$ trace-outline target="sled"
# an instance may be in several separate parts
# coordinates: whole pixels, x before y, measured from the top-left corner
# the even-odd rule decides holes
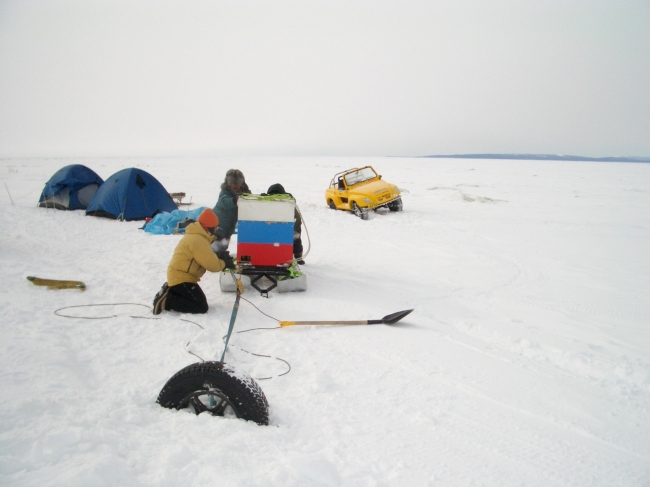
[[[41,286],[46,286],[50,289],[78,289],[84,291],[86,288],[86,284],[80,281],[64,280],[44,279],[33,276],[27,276],[27,280],[31,281],[34,285]]]
[[[187,197],[185,192],[176,192],[174,193],[169,193],[169,195],[177,205],[178,206],[190,206],[192,203],[191,198],[189,202],[183,202],[183,198]]]
[[[257,290],[263,296],[268,297],[269,292],[275,289],[279,292],[307,291],[307,279],[293,259],[293,240],[296,205],[295,200],[289,195],[250,195],[240,196],[238,204],[237,263],[243,286]],[[236,292],[235,280],[229,272],[220,274],[220,287],[222,292]]]
[[[280,293],[289,292],[298,292],[307,290],[307,280],[305,275],[301,273],[298,266],[296,265],[290,269],[281,267],[242,267],[241,274],[241,281],[244,289],[248,289],[253,288],[261,294],[268,297],[268,293],[275,289]],[[220,288],[222,292],[237,292],[237,287],[236,282],[230,271],[224,271],[219,275]]]

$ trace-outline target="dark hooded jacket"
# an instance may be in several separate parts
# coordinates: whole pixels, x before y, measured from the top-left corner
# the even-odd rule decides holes
[[[230,239],[235,230],[238,218],[237,200],[239,196],[224,183],[221,188],[217,203],[213,209],[219,220],[219,224],[215,232],[217,239],[225,238]],[[241,193],[250,193],[250,190],[244,181],[241,189]]]
[[[229,239],[234,232],[237,221],[237,196],[229,187],[221,190],[216,204],[213,210],[219,220],[219,224],[215,232],[217,239],[225,238]]]
[[[292,197],[294,196],[289,193],[287,193],[282,185],[278,183],[271,185],[268,189],[267,194],[287,194]],[[294,233],[301,234],[302,220],[299,212],[296,207],[294,214]]]

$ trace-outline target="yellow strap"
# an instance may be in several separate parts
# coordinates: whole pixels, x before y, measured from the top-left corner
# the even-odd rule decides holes
[[[40,286],[46,286],[51,289],[76,289],[85,290],[86,286],[83,282],[79,281],[69,281],[48,279],[44,279],[32,276],[28,276],[27,279],[35,285]]]

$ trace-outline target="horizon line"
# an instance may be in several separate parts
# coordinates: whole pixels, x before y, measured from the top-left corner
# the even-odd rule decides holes
[[[550,154],[506,153],[468,153],[464,154],[442,154],[406,156],[400,155],[374,155],[370,156],[350,155],[340,155],[336,156],[324,155],[253,155],[239,155],[177,154],[169,155],[155,154],[147,155],[143,154],[133,155],[71,155],[65,156],[59,155],[43,156],[0,156],[0,160],[21,159],[124,159],[133,159],[151,158],[155,159],[188,157],[193,158],[218,158],[222,157],[233,158],[285,157],[290,158],[308,157],[325,158],[379,158],[383,157],[390,158],[446,158],[469,159],[495,159],[518,160],[542,160],[565,161],[608,162],[635,162],[650,163],[650,157],[636,156],[615,156],[595,157],[572,155]]]
[[[508,154],[486,153],[481,153],[477,154],[462,154],[440,155],[433,155],[419,156],[423,158],[455,158],[478,159],[503,159],[526,160],[544,160],[567,161],[611,162],[642,162],[646,163],[650,162],[650,157],[622,156],[590,157],[585,156],[569,155],[545,154],[530,154],[514,153]]]

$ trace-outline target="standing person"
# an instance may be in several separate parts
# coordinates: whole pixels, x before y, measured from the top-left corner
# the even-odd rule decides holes
[[[237,201],[239,196],[244,193],[250,193],[243,174],[239,169],[230,169],[226,174],[224,181],[221,185],[221,190],[216,204],[212,210],[220,220],[215,232],[216,240],[212,245],[213,252],[220,254],[228,248],[231,237],[235,230],[238,218]]]
[[[216,239],[212,234],[220,222],[212,210],[206,208],[200,215],[197,222],[192,223],[186,227],[186,232],[175,249],[167,270],[167,281],[156,295],[153,302],[153,314],[158,316],[163,310],[205,314],[208,310],[207,300],[198,282],[207,270],[213,272],[219,272],[225,268],[234,269],[234,264],[229,255],[223,256],[223,260],[216,256],[209,245]]]
[[[305,261],[302,259],[303,247],[301,237],[302,221],[301,216],[297,208],[294,210],[294,224],[293,247],[293,255],[299,265],[304,265]],[[286,194],[294,198],[291,194],[286,192],[284,188],[281,184],[277,183],[270,186],[267,191],[267,194],[271,195],[276,194]]]

